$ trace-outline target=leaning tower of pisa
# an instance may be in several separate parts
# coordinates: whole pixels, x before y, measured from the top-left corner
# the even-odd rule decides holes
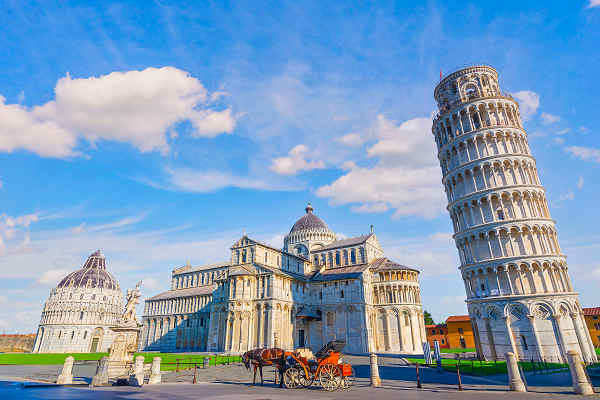
[[[554,222],[549,212],[545,191],[538,177],[535,159],[531,153],[520,116],[518,103],[510,96],[501,92],[496,69],[488,66],[472,66],[449,74],[435,88],[434,94],[439,110],[432,127],[443,176],[442,180],[448,200],[448,209],[455,232],[454,236],[461,263],[460,268],[467,295],[467,304],[473,327],[478,354],[485,359],[502,359],[507,351],[513,351],[519,358],[566,362],[567,351],[576,349],[588,363],[597,359],[578,299],[569,276],[565,255],[561,251]]]

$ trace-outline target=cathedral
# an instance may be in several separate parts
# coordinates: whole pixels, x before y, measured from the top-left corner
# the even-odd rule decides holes
[[[175,351],[202,351],[239,353],[256,347],[305,348],[317,349],[333,338],[347,341],[345,353],[422,353],[422,345],[426,340],[419,284],[419,271],[396,263],[386,258],[374,232],[350,238],[339,239],[323,220],[317,216],[309,202],[304,214],[285,237],[281,249],[254,240],[245,235],[232,245],[229,261],[199,266],[186,265],[172,270],[171,289],[145,300],[143,327],[139,343],[140,350]]]

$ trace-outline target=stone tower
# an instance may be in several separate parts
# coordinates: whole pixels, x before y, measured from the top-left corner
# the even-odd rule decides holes
[[[576,350],[588,363],[597,359],[581,308],[569,276],[565,255],[561,251],[554,222],[549,212],[545,191],[538,177],[535,158],[531,154],[517,103],[511,96],[500,92],[497,70],[488,66],[473,66],[453,72],[440,81],[433,92],[440,112],[433,120],[432,130],[438,149],[438,157],[443,175],[442,181],[448,200],[448,209],[455,232],[454,237],[461,263],[460,269],[467,294],[467,304],[475,335],[478,355],[486,359],[501,359],[509,350],[522,359],[541,359],[566,362],[568,350]]]

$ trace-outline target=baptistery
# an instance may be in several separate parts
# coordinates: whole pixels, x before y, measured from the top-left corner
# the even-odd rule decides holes
[[[116,325],[121,317],[123,306],[122,294],[118,281],[106,270],[106,258],[99,249],[89,256],[81,269],[72,272],[62,279],[55,288],[51,290],[50,295],[44,306],[34,345],[33,352],[42,353],[90,352],[106,352],[112,343],[112,332],[109,328]]]

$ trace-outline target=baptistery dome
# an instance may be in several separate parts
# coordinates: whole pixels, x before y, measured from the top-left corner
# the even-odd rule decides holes
[[[70,287],[77,288],[83,287],[90,288],[102,288],[112,290],[120,290],[118,283],[114,277],[106,270],[106,261],[104,256],[99,249],[89,256],[82,268],[69,274],[59,282],[58,288]]]
[[[52,289],[43,309],[33,352],[50,353],[79,352],[103,352],[108,350],[112,343],[112,332],[109,328],[117,324],[122,314],[123,306],[122,294],[118,282],[106,269],[106,259],[99,249],[90,255],[85,262],[82,268],[69,274],[60,281],[56,288]]]

